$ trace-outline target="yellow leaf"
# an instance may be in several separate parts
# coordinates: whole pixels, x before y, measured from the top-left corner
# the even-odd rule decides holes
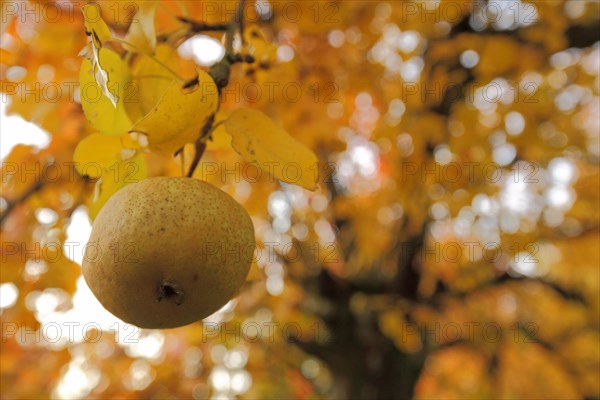
[[[107,25],[102,18],[101,14],[101,10],[99,6],[91,4],[89,4],[82,7],[82,11],[84,18],[84,22],[85,32],[88,37],[89,35],[95,48],[100,48],[105,41],[112,39],[112,35]]]
[[[154,108],[134,125],[130,130],[147,135],[150,148],[164,154],[172,155],[186,143],[194,141],[209,118],[215,113],[219,103],[219,98],[217,88],[211,77],[204,71],[198,69],[199,83],[191,91],[183,89],[179,83],[173,80]]]
[[[225,111],[219,110],[215,115],[215,122],[213,126],[215,126],[214,130],[211,133],[211,139],[206,142],[207,148],[209,150],[214,150],[231,149],[231,138],[226,132],[225,127],[223,123],[226,119],[228,115]]]
[[[125,39],[125,48],[130,51],[141,53],[153,54],[156,46],[156,36],[154,19],[158,1],[154,0],[145,0],[139,5],[139,9],[135,15]]]
[[[96,190],[92,204],[89,211],[90,218],[94,220],[98,213],[111,196],[120,189],[128,184],[135,183],[147,177],[147,164],[144,158],[139,154],[125,161],[119,161],[113,160],[113,164],[109,168],[104,170],[102,177],[96,184]]]
[[[216,150],[231,149],[231,138],[226,132],[224,125],[220,124],[211,134],[211,139],[206,142],[208,150]]]
[[[176,53],[174,48],[167,44],[162,43],[157,45],[154,58],[146,55],[139,57],[132,67],[132,73],[134,80],[137,98],[140,100],[136,102],[126,102],[125,106],[133,122],[136,121],[151,111],[156,105],[173,80],[173,76],[161,63],[165,65],[172,70],[177,70]]]
[[[115,137],[108,137],[98,133],[94,133],[81,141],[76,148],[74,154],[73,159],[76,164],[76,169],[80,175],[89,177],[93,179],[103,176],[103,171],[108,170],[112,166],[119,161],[119,157],[122,147],[120,139]]]
[[[104,67],[110,78],[107,85],[117,100],[115,108],[112,103],[103,93],[104,92],[92,74],[93,66],[89,60],[84,60],[81,66],[80,75],[80,89],[82,106],[87,119],[95,129],[107,135],[118,136],[128,131],[131,126],[131,122],[126,112],[124,102],[129,101],[135,101],[134,97],[137,93],[134,84],[130,82],[129,70],[126,62],[121,59],[117,53],[102,47],[99,52],[99,61]]]
[[[113,37],[108,27],[101,17],[100,8],[92,5],[87,5],[82,8],[84,16],[84,21],[85,33],[91,38],[91,56],[85,48],[85,54],[92,64],[92,69],[95,80],[102,90],[104,94],[116,108],[118,98],[108,89],[108,73],[103,67],[100,61],[99,51],[105,41],[109,40]]]
[[[280,180],[299,185],[310,190],[315,190],[317,186],[318,175],[317,158],[310,149],[295,139],[263,113],[253,109],[241,108],[234,111],[225,122],[225,128],[232,137],[232,146],[238,153],[248,161],[256,164],[265,171],[270,173]]]

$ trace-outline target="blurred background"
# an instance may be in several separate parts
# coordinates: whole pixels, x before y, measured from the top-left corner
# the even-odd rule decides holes
[[[231,149],[223,132],[215,132],[195,175],[227,191],[250,212],[257,235],[257,259],[239,296],[204,321],[173,330],[141,330],[124,324],[102,308],[81,278],[80,262],[90,232],[95,183],[71,170],[75,145],[94,131],[83,115],[78,88],[81,50],[87,42],[80,9],[87,1],[1,1],[0,77],[1,81],[2,232],[0,290],[1,346],[0,381],[2,398],[412,398],[587,398],[600,398],[599,269],[600,46],[598,1],[552,1],[246,1],[243,5],[245,49],[256,61],[232,67],[229,86],[222,92],[222,114],[242,106],[261,109],[320,157],[320,188],[313,193],[246,168],[243,159]],[[239,2],[162,1],[155,11],[158,40],[190,28],[178,16],[213,25],[229,21]],[[181,63],[209,67],[224,57],[223,32],[206,31],[184,36],[172,44]],[[98,1],[103,17],[115,36],[124,37],[140,2]],[[176,158],[141,152],[148,175],[178,175],[193,156],[193,145]]]

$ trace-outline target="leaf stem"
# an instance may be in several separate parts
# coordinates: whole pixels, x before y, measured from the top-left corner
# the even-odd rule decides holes
[[[186,176],[191,178],[193,174],[199,163],[204,152],[206,148],[206,141],[213,129],[215,114],[213,114],[207,121],[203,127],[201,131],[200,136],[196,139],[195,144],[195,153]]]
[[[209,74],[216,84],[220,95],[222,89],[228,85],[231,69],[231,65],[237,62],[252,62],[255,60],[250,56],[235,55],[233,47],[234,35],[237,29],[243,37],[243,21],[244,13],[243,11],[245,0],[239,0],[237,12],[228,23],[224,24],[210,25],[201,23],[199,24],[186,18],[179,18],[182,22],[190,23],[192,30],[195,28],[203,28],[203,30],[225,30],[225,57],[210,68]],[[190,165],[187,176],[192,176],[206,148],[206,141],[210,133],[214,130],[213,126],[215,114],[213,114],[202,128],[200,135],[196,140],[195,145],[195,155]]]

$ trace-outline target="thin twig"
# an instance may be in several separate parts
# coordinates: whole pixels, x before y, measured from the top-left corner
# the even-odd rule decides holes
[[[243,33],[244,33],[244,6],[245,0],[240,0],[239,5],[237,16],[237,19],[238,27],[242,44],[245,44],[245,41]]]
[[[196,139],[195,144],[195,152],[194,157],[190,165],[188,172],[186,176],[191,177],[200,161],[201,158],[206,148],[206,141],[213,129],[213,125],[215,114],[213,114],[207,121],[203,127],[201,131],[200,136]]]
[[[183,22],[190,24],[190,29],[194,31],[206,31],[211,30],[220,31],[225,30],[225,55],[222,60],[211,67],[209,74],[216,84],[219,94],[229,83],[230,71],[233,64],[241,62],[254,62],[254,57],[234,53],[233,45],[235,33],[237,29],[243,39],[243,23],[244,13],[243,11],[245,0],[240,0],[238,9],[236,14],[227,24],[217,24],[211,25],[195,21],[185,17],[177,17]],[[206,141],[209,137],[209,134],[214,130],[213,126],[215,115],[213,114],[202,128],[200,134],[195,143],[195,154],[188,171],[187,176],[192,176],[206,148]]]
[[[208,24],[200,21],[196,21],[192,19],[181,16],[175,17],[182,22],[186,23],[190,25],[190,30],[195,33],[201,32],[214,31],[226,31],[231,24],[230,23],[212,24]]]
[[[206,148],[206,142],[199,139],[197,139],[195,143],[195,154],[193,159],[190,165],[190,167],[186,176],[191,178],[193,174],[199,163],[204,152]]]

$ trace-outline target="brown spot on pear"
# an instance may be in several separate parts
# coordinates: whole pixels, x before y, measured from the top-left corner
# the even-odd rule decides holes
[[[184,177],[155,177],[125,187],[117,192],[108,200],[95,219],[82,267],[85,280],[96,297],[106,309],[124,321],[142,328],[172,328],[192,323],[208,316],[223,306],[242,286],[248,273],[255,245],[253,224],[245,209],[226,193],[206,182]]]

